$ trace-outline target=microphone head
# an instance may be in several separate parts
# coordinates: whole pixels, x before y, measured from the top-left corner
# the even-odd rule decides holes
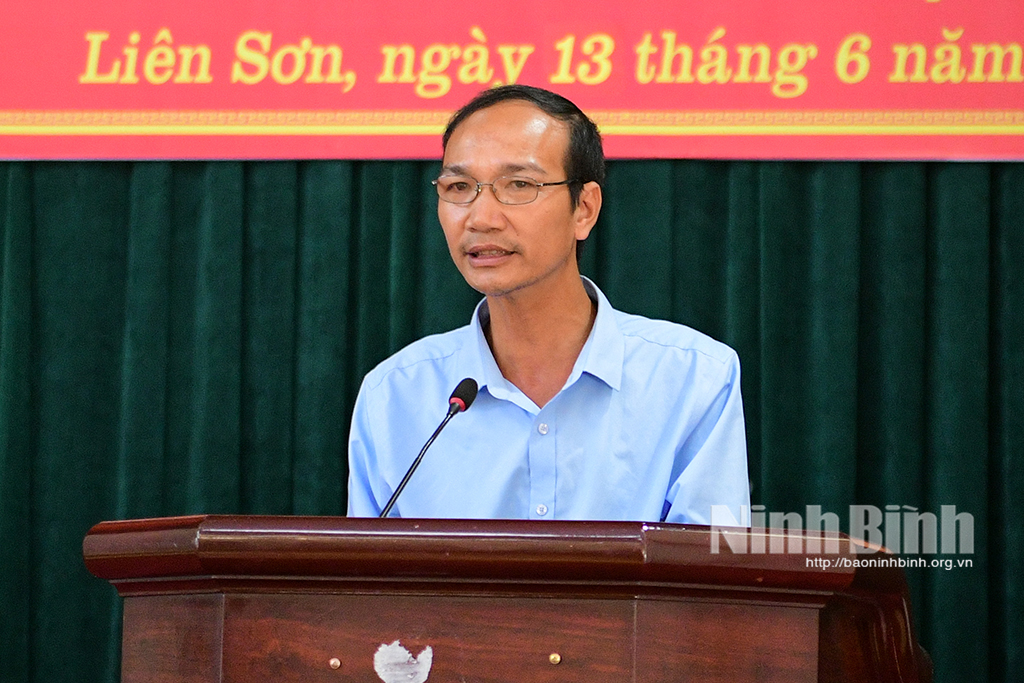
[[[478,383],[472,378],[468,377],[461,380],[453,392],[449,400],[449,411],[459,412],[467,410],[476,398],[478,391]]]

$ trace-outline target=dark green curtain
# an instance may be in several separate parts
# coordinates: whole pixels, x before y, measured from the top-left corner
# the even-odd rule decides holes
[[[451,265],[436,218],[430,162],[0,163],[0,680],[7,682],[117,681],[120,605],[111,586],[84,571],[80,540],[100,520],[208,512],[338,515],[344,511],[348,417],[361,376],[377,362],[416,337],[464,324],[477,298]],[[815,504],[844,516],[849,504],[905,505],[929,512],[951,504],[975,517],[973,568],[910,570],[916,626],[936,665],[936,681],[1018,681],[1024,666],[1024,534],[1013,516],[1024,500],[1024,164],[617,161],[610,164],[605,211],[582,256],[584,269],[624,310],[687,323],[733,345],[741,357],[754,501],[773,511],[798,511]]]

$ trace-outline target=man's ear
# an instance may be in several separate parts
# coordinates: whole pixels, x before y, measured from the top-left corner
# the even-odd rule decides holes
[[[577,240],[585,240],[588,236],[598,218],[602,204],[602,193],[600,185],[596,182],[592,181],[584,184],[581,191],[577,205],[574,212],[575,236]]]

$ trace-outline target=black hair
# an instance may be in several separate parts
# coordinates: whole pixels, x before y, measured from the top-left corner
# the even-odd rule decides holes
[[[512,84],[489,89],[482,92],[456,112],[449,121],[442,138],[442,146],[445,150],[449,140],[455,129],[467,118],[474,113],[502,102],[513,100],[525,101],[534,105],[552,117],[567,124],[569,129],[569,143],[563,164],[567,178],[573,180],[568,186],[573,209],[577,206],[583,185],[588,182],[596,182],[603,187],[605,176],[605,162],[601,137],[596,125],[574,103],[562,96],[550,91],[526,85]]]

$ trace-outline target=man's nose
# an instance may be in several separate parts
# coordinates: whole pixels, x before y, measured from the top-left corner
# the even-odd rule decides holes
[[[467,218],[467,228],[475,230],[492,230],[502,228],[505,222],[504,205],[498,201],[492,185],[482,185],[476,198],[469,206],[469,214]]]

